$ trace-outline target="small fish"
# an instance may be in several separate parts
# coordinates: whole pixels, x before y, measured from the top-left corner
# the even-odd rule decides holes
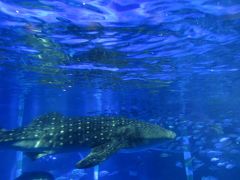
[[[220,139],[219,142],[222,143],[230,139],[228,138],[230,137],[224,137]]]
[[[214,156],[220,156],[224,153],[223,152],[215,150],[208,150],[207,153],[207,155],[211,157]]]
[[[227,169],[232,169],[236,166],[233,164],[228,164],[224,167]]]
[[[100,170],[99,176],[102,177],[106,176],[111,173],[107,172],[109,171],[103,170],[101,172]]]
[[[211,162],[215,162],[219,160],[220,159],[216,157],[212,157],[214,158],[211,158]]]
[[[165,153],[161,153],[160,156],[160,157],[165,158],[169,157],[169,154]]]
[[[223,166],[227,163],[225,162],[220,162],[216,164],[218,165],[216,166],[221,167]]]
[[[33,160],[47,155],[72,151],[79,151],[85,148],[91,148],[92,150],[87,156],[76,164],[76,168],[82,169],[92,167],[103,161],[111,155],[121,149],[129,149],[140,147],[150,147],[159,143],[165,140],[173,139],[177,136],[173,131],[165,129],[156,124],[123,118],[109,117],[64,117],[63,115],[56,113],[52,113],[41,116],[33,121],[29,126],[8,131],[4,130],[0,130],[0,145],[1,145],[7,148],[11,148],[22,151]]]
[[[214,131],[213,132],[219,135],[223,135],[224,133],[222,126],[219,125],[219,124],[215,124],[211,126],[210,129]]]
[[[175,165],[177,166],[175,167],[183,168],[183,163],[178,161],[177,161]]]

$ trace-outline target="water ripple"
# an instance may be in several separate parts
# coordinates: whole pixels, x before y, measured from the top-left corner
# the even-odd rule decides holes
[[[20,67],[31,69],[39,73],[46,67],[56,68],[56,72],[61,72],[61,67],[84,69],[84,65],[79,66],[75,64],[93,64],[91,68],[97,70],[124,72],[127,74],[119,73],[120,78],[125,80],[131,78],[153,80],[151,79],[171,80],[175,79],[179,71],[195,74],[211,74],[219,72],[225,72],[233,73],[238,71],[239,61],[240,17],[240,7],[236,1],[219,1],[203,0],[197,1],[183,0],[163,1],[155,0],[151,1],[143,0],[138,1],[134,0],[125,1],[121,0],[104,0],[82,1],[77,0],[65,1],[56,1],[36,0],[26,3],[26,1],[10,1],[2,0],[0,4],[0,33],[5,35],[1,37],[0,47],[3,57],[0,59],[10,59]],[[135,74],[134,67],[141,69],[149,75]],[[188,69],[180,68],[183,62],[188,65]],[[214,67],[208,66],[213,61]],[[21,60],[15,57],[21,56]],[[129,74],[132,69],[133,75]],[[12,41],[8,41],[11,36]],[[161,68],[165,66],[171,68]]]

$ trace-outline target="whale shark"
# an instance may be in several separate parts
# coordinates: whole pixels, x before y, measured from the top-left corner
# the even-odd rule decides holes
[[[114,153],[120,150],[135,148],[142,146],[146,147],[158,144],[166,140],[174,139],[176,136],[175,132],[166,129],[156,124],[149,123],[144,121],[129,119],[121,117],[114,117],[102,116],[96,117],[92,116],[86,117],[67,117],[61,114],[55,112],[46,114],[34,119],[28,126],[10,130],[0,129],[0,148],[11,148],[19,151],[23,151],[27,156],[34,160],[47,155],[67,152],[76,151],[80,151],[86,148],[90,148],[91,150],[89,154],[83,159],[76,163],[76,168],[82,169],[85,168],[89,168],[99,164]]]

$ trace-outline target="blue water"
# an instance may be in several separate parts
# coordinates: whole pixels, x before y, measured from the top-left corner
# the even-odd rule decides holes
[[[97,179],[102,180],[177,180],[193,179],[200,180],[223,180],[227,179],[240,180],[240,125],[239,121],[240,93],[240,2],[236,0],[130,0],[91,0],[87,1],[73,0],[59,0],[55,1],[45,0],[0,0],[0,128],[11,129],[27,125],[34,118],[48,112],[59,112],[68,116],[105,115],[122,116],[157,123],[178,133],[176,139],[157,148],[146,151],[126,154],[116,153],[98,167],[85,170],[74,169],[74,164],[86,155],[80,152],[54,155],[45,157],[33,162],[23,155],[12,150],[0,150],[0,180],[11,180],[25,172],[42,171],[49,172],[59,180]]]

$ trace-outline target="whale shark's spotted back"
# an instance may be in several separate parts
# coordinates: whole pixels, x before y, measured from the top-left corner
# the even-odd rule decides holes
[[[8,138],[2,138],[1,141],[11,142],[25,142],[30,144],[26,145],[30,148],[44,148],[48,149],[65,147],[66,146],[68,147],[80,145],[80,146],[85,145],[92,147],[97,144],[101,144],[105,142],[110,140],[110,138],[117,129],[119,127],[129,125],[134,121],[127,120],[123,118],[105,117],[90,117],[72,118],[64,117],[63,115],[55,113],[51,113],[40,117],[34,120],[28,127],[20,129],[16,129],[8,132]]]
[[[127,118],[111,117],[66,117],[57,113],[50,113],[34,120],[28,127],[2,132],[0,143],[9,145],[17,149],[22,150],[27,152],[28,156],[35,159],[44,155],[72,150],[80,150],[85,147],[93,148],[92,153],[90,153],[88,157],[77,164],[78,168],[84,168],[92,166],[100,162],[114,152],[121,148],[135,146],[143,142],[145,136],[149,135],[150,132],[145,130],[151,129],[156,126],[167,138],[167,131],[161,127],[140,121],[125,119]]]

